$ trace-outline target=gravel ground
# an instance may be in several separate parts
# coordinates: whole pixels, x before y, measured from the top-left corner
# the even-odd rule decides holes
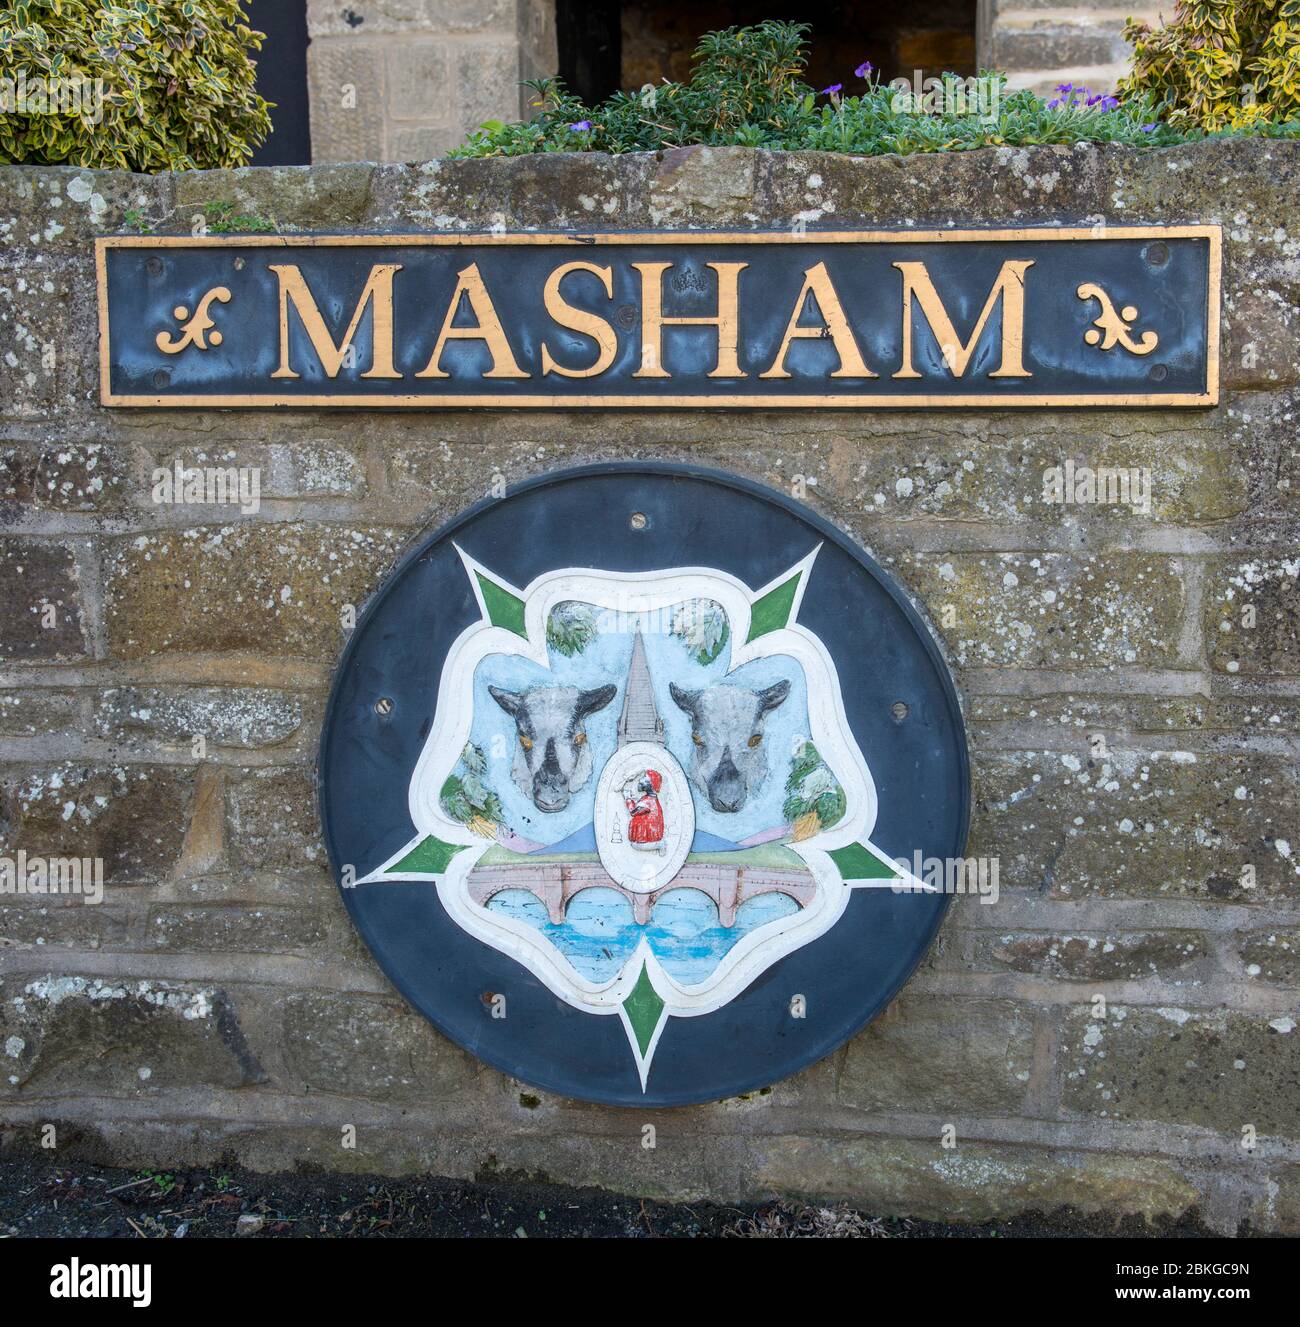
[[[970,1226],[866,1215],[843,1206],[817,1208],[791,1202],[739,1207],[705,1203],[675,1204],[617,1196],[602,1191],[497,1179],[481,1184],[432,1178],[395,1179],[319,1173],[261,1175],[233,1168],[169,1172],[127,1170],[19,1159],[0,1162],[0,1237],[140,1237],[226,1238],[474,1236],[501,1238],[552,1238],[745,1237],[988,1238],[1101,1235],[1198,1237],[1213,1234],[1193,1217],[1150,1227],[1138,1219],[1117,1224],[1065,1210]]]

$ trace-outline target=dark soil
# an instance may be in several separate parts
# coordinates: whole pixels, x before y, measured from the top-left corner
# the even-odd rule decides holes
[[[893,1217],[869,1217],[843,1205],[823,1209],[792,1202],[730,1207],[708,1203],[676,1204],[617,1196],[607,1192],[495,1178],[478,1183],[432,1178],[393,1179],[321,1173],[254,1174],[235,1168],[168,1172],[127,1170],[20,1159],[0,1162],[0,1237],[223,1237],[235,1236],[241,1215],[249,1238],[462,1236],[506,1238],[632,1238],[751,1237],[986,1238],[1100,1236],[1200,1237],[1214,1234],[1194,1216],[1152,1226],[1138,1219],[1116,1223],[1064,1209],[1049,1215],[1030,1213],[1013,1220],[963,1226]]]

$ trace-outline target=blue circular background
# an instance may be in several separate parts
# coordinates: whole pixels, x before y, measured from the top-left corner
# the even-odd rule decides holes
[[[890,856],[952,858],[964,853],[969,811],[969,772],[964,730],[953,681],[928,630],[889,576],[841,532],[780,493],[727,474],[691,467],[632,462],[554,472],[466,510],[412,551],[366,607],[340,661],[326,714],[318,764],[323,832],[336,880],[347,862],[361,878],[403,847],[417,833],[408,811],[408,784],[433,720],[440,674],[450,644],[481,615],[453,540],[479,563],[519,587],[558,567],[588,567],[632,573],[698,564],[731,573],[756,590],[821,545],[796,619],[819,637],[835,660],[847,718],[876,783],[880,810],[871,841]],[[398,882],[341,890],[347,910],[375,958],[399,991],[445,1035],[503,1072],[547,1090],[612,1105],[680,1105],[735,1095],[771,1084],[823,1058],[878,1014],[906,981],[933,939],[950,899],[944,894],[896,894],[888,889],[854,889],[842,918],[823,936],[773,964],[735,1000],[711,1014],[666,1021],[644,1093],[620,1018],[588,1014],[561,1001],[522,965],[468,935],[448,916],[429,883]],[[494,1020],[486,993],[505,994],[507,1017]],[[797,992],[806,999],[806,1017],[791,1017],[790,1000]],[[395,702],[386,716],[373,708],[381,695]],[[630,527],[634,511],[648,518],[644,530]],[[900,722],[891,709],[898,700],[909,708]]]

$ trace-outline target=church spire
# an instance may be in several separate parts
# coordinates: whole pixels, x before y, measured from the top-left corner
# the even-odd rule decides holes
[[[623,705],[618,724],[618,748],[635,741],[643,741],[664,745],[664,724],[657,710],[641,631],[639,623],[635,634]]]

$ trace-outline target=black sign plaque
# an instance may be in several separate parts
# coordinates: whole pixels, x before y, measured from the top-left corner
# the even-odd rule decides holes
[[[887,1005],[925,952],[955,891],[995,901],[996,875],[964,855],[970,789],[964,730],[952,679],[929,632],[892,580],[844,535],[786,497],[727,474],[639,462],[553,473],[474,506],[413,550],[361,617],[339,665],[322,735],[319,770],[323,834],[350,917],[397,989],[448,1036],[509,1075],[565,1095],[629,1106],[686,1104],[755,1090],[822,1058]]]
[[[1207,406],[1218,401],[1219,230],[1216,226],[802,233],[314,235],[106,238],[97,242],[103,405],[156,407],[765,407]]]

